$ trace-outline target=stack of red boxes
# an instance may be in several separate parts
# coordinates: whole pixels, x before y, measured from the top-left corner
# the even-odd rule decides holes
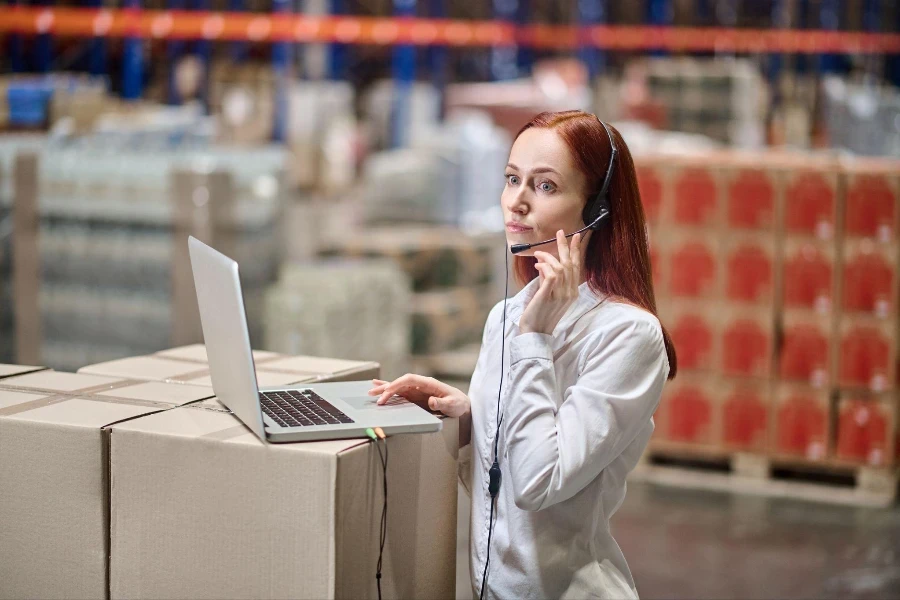
[[[722,188],[724,170],[718,167],[710,168],[710,161],[668,157],[637,161],[639,185],[649,224],[655,289],[661,318],[678,350],[679,377],[667,386],[664,398],[656,415],[657,439],[699,446],[717,445],[721,418],[719,368],[722,339],[718,315],[724,287],[721,247],[724,212]]]
[[[780,273],[777,264],[779,245],[778,224],[782,214],[783,199],[779,184],[780,172],[751,158],[734,156],[726,166],[724,191],[724,233],[721,244],[724,282],[723,301],[720,307],[720,363],[718,367],[722,377],[720,445],[728,450],[758,452],[766,452],[774,370],[775,324]]]
[[[778,157],[782,172],[781,186],[784,194],[784,209],[780,225],[781,247],[779,266],[783,284],[779,300],[780,340],[777,356],[778,365],[769,453],[781,456],[801,457],[813,461],[825,461],[828,457],[831,422],[830,397],[834,381],[833,352],[838,286],[840,211],[839,165],[832,159]]]
[[[852,160],[771,152],[748,154],[722,152],[699,157],[643,156],[636,160],[639,184],[648,221],[654,282],[660,317],[677,348],[679,376],[667,385],[656,418],[655,442],[727,453],[738,451],[818,463],[886,465],[900,463],[900,421],[897,396],[900,385],[900,161]]]
[[[838,460],[879,466],[894,464],[899,448],[897,442],[897,391],[898,275],[900,271],[898,245],[900,214],[900,176],[895,163],[867,159],[843,162],[842,167],[845,196],[843,238],[841,244],[840,295],[837,332],[835,344],[838,397],[835,455]]]

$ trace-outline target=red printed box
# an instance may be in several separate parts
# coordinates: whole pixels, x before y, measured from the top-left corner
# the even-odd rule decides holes
[[[691,373],[679,374],[677,378],[666,383],[658,410],[654,416],[656,423],[655,437],[662,440],[700,445],[712,445],[717,438],[718,422],[718,380],[715,376]]]
[[[719,242],[715,233],[693,232],[680,230],[669,233],[663,260],[667,292],[671,298],[698,298],[712,300],[720,297],[721,283],[721,266]]]
[[[894,445],[897,432],[897,397],[893,394],[869,394],[865,392],[841,391],[837,413],[837,430],[835,456],[840,460],[875,466],[887,466],[895,463]]]
[[[827,456],[830,427],[829,391],[802,385],[780,382],[776,384],[772,420],[772,433],[770,443],[770,451],[776,455],[797,456],[814,461],[824,460]]]
[[[886,321],[871,317],[855,316],[841,316],[838,333],[838,384],[843,387],[860,387],[878,391],[890,389],[896,383],[897,349],[897,324],[895,320]]]
[[[725,286],[724,295],[727,300],[735,302],[762,305],[771,307],[775,306],[776,250],[776,239],[774,233],[747,233],[729,232],[723,239],[723,254],[725,278]]]
[[[717,371],[719,364],[721,337],[714,303],[699,301],[669,300],[661,310],[661,317],[671,337],[677,353],[679,373],[686,371]]]
[[[665,180],[666,176],[664,169],[665,161],[658,157],[648,158],[636,158],[634,161],[637,175],[639,191],[647,222],[654,225],[659,223],[662,219]]]
[[[723,392],[721,404],[721,445],[730,450],[757,452],[766,452],[768,443],[769,420],[773,383],[767,380],[739,379],[725,379],[722,386]]]
[[[782,306],[786,309],[800,308],[813,310],[823,315],[831,313],[834,305],[835,281],[837,266],[837,253],[835,245],[830,242],[820,242],[810,239],[787,238],[784,242],[782,253]]]
[[[717,228],[722,225],[724,212],[722,188],[722,167],[715,160],[681,159],[672,162],[668,188],[670,193],[668,201],[664,200],[666,222],[679,227],[693,227],[705,229]]]
[[[830,316],[822,316],[812,312],[795,310],[785,312],[782,317],[780,348],[777,348],[778,374],[781,380],[803,382],[813,387],[822,388],[828,385],[832,380],[832,343],[833,321]]]
[[[865,313],[883,319],[894,317],[897,313],[898,257],[898,244],[876,244],[871,238],[844,239],[841,290],[841,308],[844,313],[852,312]]]
[[[720,372],[727,376],[768,378],[772,376],[774,368],[775,338],[775,315],[772,309],[762,309],[744,308],[733,305],[727,305],[722,308],[720,319],[721,342],[720,349]]]
[[[725,176],[726,181],[725,186],[726,227],[733,230],[755,230],[763,232],[776,232],[779,226],[781,211],[780,174],[777,170],[765,168],[762,164],[755,166],[737,166],[727,169]]]
[[[845,220],[845,237],[865,237],[884,243],[897,242],[900,228],[900,161],[866,158],[846,160],[842,162],[845,181],[846,199],[844,212]]]
[[[833,240],[837,234],[839,202],[839,170],[837,164],[830,160],[795,159],[789,161],[784,172],[784,200],[783,231],[788,235],[799,234],[813,236],[823,240]]]
[[[667,292],[665,279],[665,254],[666,250],[663,232],[657,227],[650,225],[648,228],[648,243],[653,285],[657,301],[661,298],[667,296]]]

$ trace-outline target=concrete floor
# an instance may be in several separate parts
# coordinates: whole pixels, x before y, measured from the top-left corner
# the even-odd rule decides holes
[[[641,599],[801,599],[818,598],[863,599],[900,599],[900,509],[858,509],[822,504],[676,489],[635,482],[629,484],[625,501],[611,523],[612,530],[630,565]],[[468,570],[468,498],[460,491],[457,599],[472,599]]]

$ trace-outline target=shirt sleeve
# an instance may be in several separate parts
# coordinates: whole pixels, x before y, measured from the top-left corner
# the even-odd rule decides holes
[[[511,480],[516,505],[523,510],[540,510],[572,497],[597,477],[633,440],[650,419],[658,404],[669,369],[661,330],[650,322],[640,320],[625,322],[592,335],[582,353],[583,366],[576,382],[565,390],[559,403],[550,334],[532,332],[518,335],[512,339],[510,347],[511,379],[514,383],[505,408],[508,416],[506,421],[507,477]]]

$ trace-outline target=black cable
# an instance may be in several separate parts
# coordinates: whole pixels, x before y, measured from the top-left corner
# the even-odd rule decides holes
[[[497,409],[498,420],[493,443],[493,463],[489,471],[489,492],[491,496],[491,507],[489,519],[489,531],[488,535],[486,557],[479,600],[483,600],[487,579],[490,556],[490,544],[492,536],[493,516],[496,498],[500,485],[500,471],[498,457],[498,442],[503,416],[500,412],[500,406],[502,391],[502,385],[504,369],[503,364],[505,357],[505,345],[506,301],[508,293],[509,274],[507,254],[505,258],[506,274],[506,282],[505,287],[501,350],[501,363],[500,386],[498,390]]]
[[[381,584],[382,574],[383,552],[386,539],[387,505],[387,472],[388,450],[386,439],[382,438],[384,445],[384,453],[383,453],[376,439],[375,443],[383,468],[383,487],[384,497],[382,514],[380,528],[380,539],[379,556],[376,571],[376,579],[378,595],[379,600],[381,600],[382,596]]]

